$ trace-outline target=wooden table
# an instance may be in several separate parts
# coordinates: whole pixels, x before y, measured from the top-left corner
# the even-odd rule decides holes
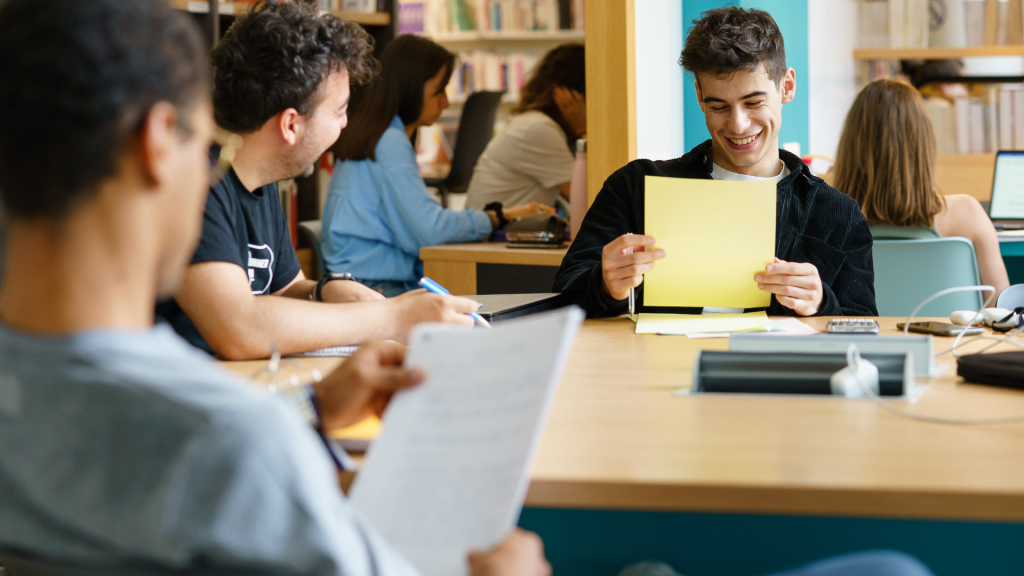
[[[958,426],[921,423],[886,413],[869,401],[820,397],[742,396],[675,396],[673,391],[690,385],[696,349],[727,349],[727,340],[634,334],[629,319],[587,320],[574,345],[536,458],[521,524],[543,534],[551,560],[561,574],[595,574],[647,556],[678,562],[684,573],[700,573],[700,560],[719,567],[737,543],[721,539],[722,529],[751,546],[753,557],[731,558],[734,574],[759,573],[838,552],[881,547],[907,550],[926,560],[939,573],[965,573],[964,566],[985,568],[987,574],[1011,573],[1024,562],[1022,548],[1005,546],[1024,535],[1024,425]],[[938,359],[948,366],[929,388],[917,403],[895,402],[913,412],[962,418],[1024,415],[1024,392],[959,383],[951,356]],[[292,370],[302,374],[314,366],[327,373],[338,359],[307,359]],[[265,362],[228,364],[244,374],[251,374]],[[956,543],[969,538],[973,555],[965,558]],[[895,318],[882,318],[884,333],[895,334]],[[936,350],[947,349],[952,339],[937,338]],[[685,533],[692,544],[680,549],[678,533]],[[823,330],[826,319],[809,319],[809,323]],[[849,534],[866,530],[859,540]]]
[[[727,349],[727,339],[701,339],[633,334],[633,322],[621,319],[587,320],[573,348],[536,461],[526,502],[528,506],[675,511],[745,512],[884,517],[1024,521],[1024,424],[1005,426],[951,426],[922,423],[887,414],[869,401],[811,397],[673,396],[673,391],[691,384],[696,349]],[[897,402],[913,412],[968,417],[1024,415],[1024,392],[958,383],[951,365],[916,404]],[[303,359],[300,367],[283,369],[303,376],[312,366],[328,373],[341,359]],[[244,374],[253,374],[264,362],[225,363]],[[896,319],[881,319],[893,334]],[[825,319],[811,319],[810,323],[823,329]],[[948,346],[946,339],[938,339],[936,347]],[[948,354],[939,363],[952,363]]]
[[[485,243],[450,244],[420,248],[420,258],[424,264],[424,274],[447,288],[452,294],[465,295],[507,293],[543,293],[550,292],[555,273],[569,247],[554,249],[536,249],[508,248],[505,243],[489,242]]]

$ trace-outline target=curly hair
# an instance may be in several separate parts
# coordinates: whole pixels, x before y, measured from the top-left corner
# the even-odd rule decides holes
[[[214,70],[214,111],[217,124],[225,129],[242,134],[254,132],[275,115],[291,107],[304,116],[315,109],[324,96],[318,88],[331,73],[346,70],[353,84],[366,84],[376,73],[379,65],[372,56],[373,41],[369,34],[358,25],[329,14],[321,16],[313,6],[304,3],[267,1],[254,5],[253,10],[239,17],[212,51],[211,60]]]
[[[582,44],[570,43],[553,48],[541,59],[531,77],[522,89],[519,104],[513,109],[512,114],[518,114],[534,110],[543,112],[556,121],[564,129],[571,148],[576,136],[563,118],[553,96],[555,86],[563,86],[585,95],[585,49]]]
[[[155,103],[165,101],[177,106],[186,133],[187,117],[199,102],[209,99],[210,75],[204,44],[193,23],[163,0],[8,0],[0,2],[0,109],[6,112],[0,115],[0,196],[11,219],[61,219],[94,196],[101,182],[116,173],[118,161]]]
[[[738,71],[755,72],[762,67],[777,87],[786,73],[786,61],[783,37],[776,23],[769,13],[761,10],[732,6],[705,11],[699,19],[694,21],[686,39],[679,63],[699,81],[699,74],[709,74],[715,77],[727,77]]]

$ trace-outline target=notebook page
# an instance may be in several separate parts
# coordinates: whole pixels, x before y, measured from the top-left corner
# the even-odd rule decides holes
[[[546,315],[512,320],[490,330],[467,330],[435,325],[418,327],[412,334],[405,364],[425,368],[428,378],[421,386],[396,396],[385,413],[383,431],[370,448],[363,467],[349,494],[353,503],[381,535],[427,576],[456,576],[469,573],[466,558],[469,549],[487,549],[501,541],[516,524],[529,481],[528,470],[569,350],[584,316],[582,311],[574,307]]]

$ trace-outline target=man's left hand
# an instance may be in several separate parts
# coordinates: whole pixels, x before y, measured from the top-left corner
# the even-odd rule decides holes
[[[811,316],[817,313],[821,305],[824,293],[821,280],[816,267],[808,263],[790,263],[775,257],[774,263],[767,266],[765,272],[756,274],[754,278],[760,289],[776,295],[776,300],[784,306],[793,310],[801,316]]]

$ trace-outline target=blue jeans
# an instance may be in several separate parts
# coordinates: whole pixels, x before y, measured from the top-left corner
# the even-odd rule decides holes
[[[900,552],[890,551],[875,551],[850,554],[818,561],[790,571],[776,573],[770,576],[933,576],[931,571],[915,558]],[[661,563],[643,563],[626,568],[618,576],[680,576],[670,567]]]

